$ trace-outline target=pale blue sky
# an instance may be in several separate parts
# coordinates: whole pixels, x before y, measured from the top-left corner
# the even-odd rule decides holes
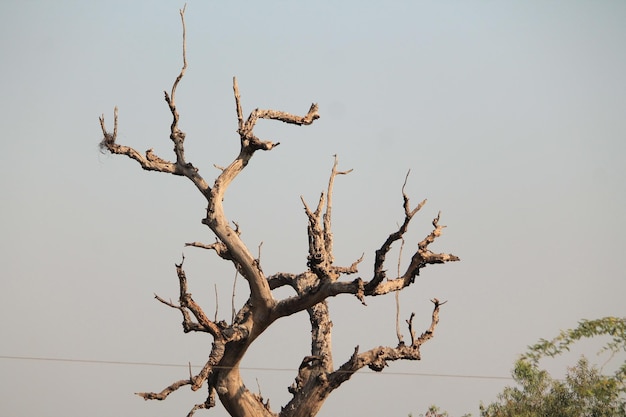
[[[348,265],[365,251],[360,276],[370,277],[373,252],[402,218],[400,190],[407,170],[412,169],[407,190],[415,204],[425,197],[430,200],[411,226],[407,246],[421,240],[439,209],[447,228],[435,248],[461,256],[461,263],[426,268],[416,284],[402,294],[402,318],[415,311],[417,326],[427,327],[433,296],[446,301],[436,337],[424,346],[422,362],[393,363],[386,374],[359,373],[330,397],[320,414],[415,416],[434,402],[457,415],[478,410],[479,401],[491,401],[508,381],[493,379],[441,378],[393,373],[418,373],[507,376],[518,354],[541,337],[548,338],[583,319],[625,314],[626,271],[626,3],[621,1],[479,1],[208,2],[188,1],[187,16],[189,69],[177,95],[188,156],[209,181],[217,174],[212,164],[227,165],[238,150],[231,76],[238,77],[245,112],[259,106],[304,114],[312,102],[319,102],[321,119],[307,128],[260,122],[257,135],[283,144],[271,152],[258,154],[232,187],[225,202],[230,218],[240,223],[245,241],[254,249],[263,241],[262,261],[265,272],[300,272],[306,265],[306,221],[298,196],[314,201],[325,186],[334,153],[339,155],[341,168],[355,171],[337,180],[334,209],[336,262]],[[170,87],[181,66],[178,1],[5,1],[0,4],[0,106],[4,151],[0,153],[1,226],[0,355],[201,365],[210,348],[210,338],[182,333],[179,313],[156,303],[152,293],[175,299],[178,292],[174,266],[184,250],[192,294],[213,314],[218,285],[220,318],[229,318],[233,270],[210,253],[183,248],[184,242],[214,240],[201,222],[205,205],[194,187],[181,179],[143,171],[129,159],[99,154],[100,114],[112,122],[113,106],[120,108],[120,142],[170,157],[169,113],[161,92]],[[29,361],[0,358],[0,412],[13,417],[99,416],[182,416],[206,394],[180,391],[161,403],[143,401],[132,392],[158,390],[188,374],[186,368]],[[393,296],[370,301],[367,309],[351,296],[331,300],[336,364],[346,360],[357,343],[362,349],[396,343]],[[278,322],[251,350],[244,366],[259,368],[297,368],[309,345],[307,318],[301,315]],[[277,411],[286,401],[295,372],[245,371],[249,388],[259,387]],[[197,415],[226,416],[222,408]]]

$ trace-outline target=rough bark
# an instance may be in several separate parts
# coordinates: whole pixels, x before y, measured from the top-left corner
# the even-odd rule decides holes
[[[199,373],[177,381],[158,392],[143,392],[137,394],[147,400],[163,400],[178,389],[188,385],[194,391],[206,386],[209,392],[206,400],[190,409],[189,416],[199,409],[207,409],[215,406],[215,393],[231,416],[315,416],[330,393],[360,369],[366,366],[375,371],[382,371],[390,360],[420,360],[420,346],[433,337],[439,318],[440,302],[435,298],[430,327],[417,338],[412,325],[413,314],[407,322],[412,342],[406,345],[401,339],[396,347],[379,346],[363,352],[356,347],[352,356],[338,368],[334,367],[332,351],[332,325],[326,299],[343,294],[351,294],[365,304],[366,298],[396,292],[413,284],[421,269],[428,265],[460,260],[455,255],[433,252],[428,248],[441,234],[443,227],[439,223],[439,214],[433,221],[433,230],[417,245],[405,270],[395,278],[388,277],[385,270],[385,261],[393,244],[403,238],[412,219],[426,201],[412,208],[402,187],[404,219],[401,225],[386,238],[375,254],[374,268],[369,279],[358,278],[347,280],[343,277],[356,274],[362,257],[349,266],[334,265],[331,209],[334,182],[337,176],[350,173],[337,170],[337,157],[332,169],[327,190],[322,193],[314,210],[302,199],[308,222],[307,231],[309,242],[306,270],[298,274],[280,273],[268,277],[263,273],[259,259],[255,258],[240,238],[238,226],[232,227],[224,212],[223,203],[225,192],[258,150],[269,151],[279,144],[263,140],[253,135],[257,119],[269,119],[297,125],[309,125],[319,118],[317,104],[312,104],[305,115],[299,116],[280,111],[256,109],[244,118],[237,79],[232,79],[240,144],[239,154],[221,172],[211,185],[200,175],[198,168],[186,160],[184,146],[185,134],[179,127],[179,115],[175,100],[177,88],[187,69],[184,10],[180,12],[183,30],[183,66],[169,93],[165,91],[165,99],[173,117],[169,134],[174,146],[175,161],[169,161],[158,156],[150,149],[143,154],[128,146],[118,144],[118,109],[114,109],[114,125],[112,134],[106,129],[104,117],[99,118],[104,137],[100,144],[103,151],[126,156],[136,161],[143,169],[187,177],[207,200],[206,217],[201,221],[216,235],[216,242],[209,244],[194,242],[185,245],[212,250],[223,260],[230,262],[247,283],[249,298],[236,314],[231,324],[210,319],[191,296],[182,263],[175,265],[180,289],[178,304],[156,297],[160,302],[182,312],[184,332],[206,332],[213,338],[212,348],[206,363]],[[248,348],[275,320],[304,311],[309,315],[311,327],[311,353],[303,359],[294,382],[289,388],[292,398],[278,413],[271,412],[268,402],[247,389],[240,375],[239,366]],[[295,295],[277,300],[271,291],[282,286],[292,287]]]

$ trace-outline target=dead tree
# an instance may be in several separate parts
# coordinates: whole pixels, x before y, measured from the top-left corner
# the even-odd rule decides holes
[[[126,156],[138,162],[143,169],[187,177],[207,200],[206,216],[202,221],[214,234],[217,240],[209,245],[197,242],[185,244],[212,250],[223,260],[231,262],[236,270],[247,282],[250,296],[236,314],[232,323],[211,320],[190,294],[182,262],[176,266],[180,292],[177,304],[156,296],[157,300],[183,313],[183,332],[206,332],[213,338],[212,349],[205,364],[199,373],[175,382],[159,392],[143,392],[137,394],[147,400],[163,400],[181,387],[188,386],[195,391],[206,385],[208,392],[206,400],[190,409],[189,416],[199,409],[208,409],[215,406],[215,394],[230,414],[235,417],[254,416],[315,416],[328,395],[364,366],[381,372],[390,360],[420,360],[420,346],[432,338],[439,319],[439,310],[442,303],[435,298],[430,327],[418,336],[413,326],[413,314],[407,321],[411,343],[405,343],[399,332],[397,346],[381,346],[362,352],[356,347],[352,356],[337,368],[334,363],[331,346],[331,322],[326,299],[349,293],[365,304],[366,298],[397,292],[413,284],[421,269],[430,264],[439,264],[460,259],[451,254],[433,252],[428,248],[442,232],[443,226],[439,224],[439,215],[432,221],[433,229],[417,246],[406,269],[396,277],[388,277],[385,268],[386,259],[393,244],[403,238],[413,217],[425,203],[426,199],[412,209],[408,197],[402,188],[404,219],[397,229],[390,234],[375,253],[373,270],[369,279],[356,278],[347,280],[344,276],[356,274],[360,258],[349,266],[334,265],[331,217],[333,186],[336,176],[347,173],[338,171],[336,158],[327,188],[313,209],[302,199],[308,222],[308,260],[305,271],[300,273],[280,273],[266,277],[260,263],[242,241],[238,226],[228,222],[223,206],[224,193],[258,150],[269,151],[279,144],[255,137],[254,128],[259,119],[269,119],[297,125],[309,125],[319,118],[317,105],[313,103],[303,117],[280,111],[256,109],[245,119],[237,81],[233,78],[233,86],[240,143],[240,153],[224,168],[211,185],[201,176],[199,170],[186,159],[184,146],[185,134],[179,127],[179,114],[175,100],[176,90],[187,69],[184,12],[183,8],[180,12],[183,35],[183,65],[169,93],[165,91],[165,99],[173,117],[169,134],[174,146],[175,160],[162,159],[151,148],[143,154],[130,147],[118,143],[118,111],[115,107],[113,133],[107,131],[103,115],[99,120],[104,137],[100,144],[103,151]],[[251,345],[274,321],[304,311],[309,315],[311,330],[311,353],[303,358],[294,382],[288,389],[293,398],[277,413],[271,411],[269,403],[247,389],[240,374],[239,364]],[[283,299],[275,298],[272,291],[283,286],[290,286],[296,294]]]

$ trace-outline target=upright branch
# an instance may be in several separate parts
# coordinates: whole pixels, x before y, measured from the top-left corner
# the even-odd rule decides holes
[[[328,185],[327,196],[326,210],[323,216],[323,225],[325,249],[330,255],[330,259],[331,263],[334,262],[333,249],[333,237],[331,229],[331,221],[332,201],[334,181],[337,175],[346,175],[353,171],[352,170],[344,171],[337,171],[338,160],[337,155],[334,155],[334,162]]]
[[[237,81],[236,77],[233,77],[233,89],[236,106],[236,110],[238,122],[238,132],[242,131],[244,124],[244,119],[242,107],[241,102],[241,98]]]
[[[180,130],[178,126],[180,116],[176,107],[175,98],[176,90],[185,73],[187,68],[186,47],[186,28],[184,16],[186,5],[179,12],[181,16],[183,45],[182,44],[183,65],[179,74],[176,78],[171,89],[171,94],[168,95],[167,91],[164,91],[165,99],[169,107],[173,117],[173,120],[170,129],[171,132],[170,137],[174,144],[174,150],[178,165],[185,165],[184,146],[185,133]]]
[[[412,208],[405,190],[408,174],[402,187],[404,219],[398,228],[389,235],[375,253],[373,268],[369,281],[359,277],[349,280],[344,276],[357,274],[363,254],[350,265],[335,265],[332,226],[333,193],[336,177],[352,172],[338,170],[338,160],[335,156],[327,188],[313,209],[302,199],[307,221],[308,247],[306,270],[299,273],[280,272],[268,277],[261,268],[260,245],[256,258],[242,240],[239,225],[228,220],[223,205],[227,189],[258,150],[269,151],[281,143],[262,139],[255,135],[254,128],[259,119],[275,120],[294,125],[309,125],[319,118],[317,103],[311,104],[307,113],[301,116],[282,111],[256,108],[245,118],[237,79],[233,77],[233,88],[240,146],[239,152],[227,166],[223,167],[211,186],[205,181],[195,166],[186,160],[184,146],[185,134],[180,127],[180,116],[176,103],[176,92],[187,70],[185,8],[180,11],[183,32],[182,43],[183,65],[169,92],[163,92],[172,116],[170,138],[174,145],[175,161],[160,158],[151,148],[142,154],[131,147],[118,144],[118,110],[115,106],[113,133],[107,132],[104,116],[99,118],[103,137],[100,146],[102,150],[126,156],[136,161],[144,170],[161,172],[188,178],[207,200],[206,216],[202,221],[216,237],[214,243],[190,242],[186,246],[210,250],[235,268],[235,278],[241,275],[248,285],[249,297],[237,311],[234,304],[230,324],[217,318],[217,299],[214,320],[210,318],[192,296],[182,262],[175,265],[178,279],[179,295],[176,303],[155,295],[159,302],[182,313],[182,331],[208,334],[212,339],[211,350],[201,371],[174,382],[159,392],[143,392],[137,394],[145,399],[163,400],[181,387],[188,386],[194,391],[206,384],[208,391],[206,399],[192,408],[188,416],[199,410],[214,407],[216,394],[229,414],[237,417],[250,416],[277,417],[314,416],[319,410],[327,396],[360,369],[366,366],[380,372],[390,360],[420,360],[420,346],[433,337],[439,318],[440,303],[435,297],[430,327],[417,338],[413,325],[414,313],[407,321],[411,343],[405,344],[399,330],[397,346],[378,346],[362,352],[356,347],[352,356],[336,369],[332,353],[332,324],[327,299],[344,293],[354,296],[365,305],[366,298],[398,291],[412,284],[422,268],[428,265],[460,260],[455,255],[431,252],[430,247],[441,234],[444,226],[439,224],[439,215],[432,221],[433,229],[416,247],[403,273],[399,268],[397,278],[389,279],[386,274],[385,262],[393,244],[402,241],[411,221],[427,200]],[[289,388],[292,398],[279,414],[273,413],[267,400],[247,389],[240,375],[239,366],[249,347],[274,321],[304,311],[308,314],[311,328],[311,350],[302,360],[294,382]],[[292,288],[295,295],[275,300],[273,290],[284,286]]]

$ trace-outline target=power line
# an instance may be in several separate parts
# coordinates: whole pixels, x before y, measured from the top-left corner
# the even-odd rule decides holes
[[[188,367],[188,365],[162,363],[144,362],[122,361],[95,360],[87,359],[54,358],[44,357],[7,356],[0,355],[0,359],[19,360],[39,361],[60,362],[82,363],[89,364],[123,365],[155,366],[166,367]],[[194,364],[192,367],[196,367]]]
[[[96,360],[88,359],[55,358],[43,357],[17,356],[0,355],[0,359],[57,362],[63,362],[89,364],[136,366],[172,367],[189,368],[190,365],[167,363],[124,361]],[[360,374],[373,374],[401,376],[415,376],[445,378],[470,379],[507,380],[512,380],[512,377],[481,375],[455,374],[426,373],[408,372],[398,372],[386,371],[382,373],[372,372],[370,373],[364,372]],[[240,370],[274,372],[297,372],[297,369],[293,368],[261,367],[240,367]],[[194,368],[200,368],[203,366],[195,365],[190,366]]]

